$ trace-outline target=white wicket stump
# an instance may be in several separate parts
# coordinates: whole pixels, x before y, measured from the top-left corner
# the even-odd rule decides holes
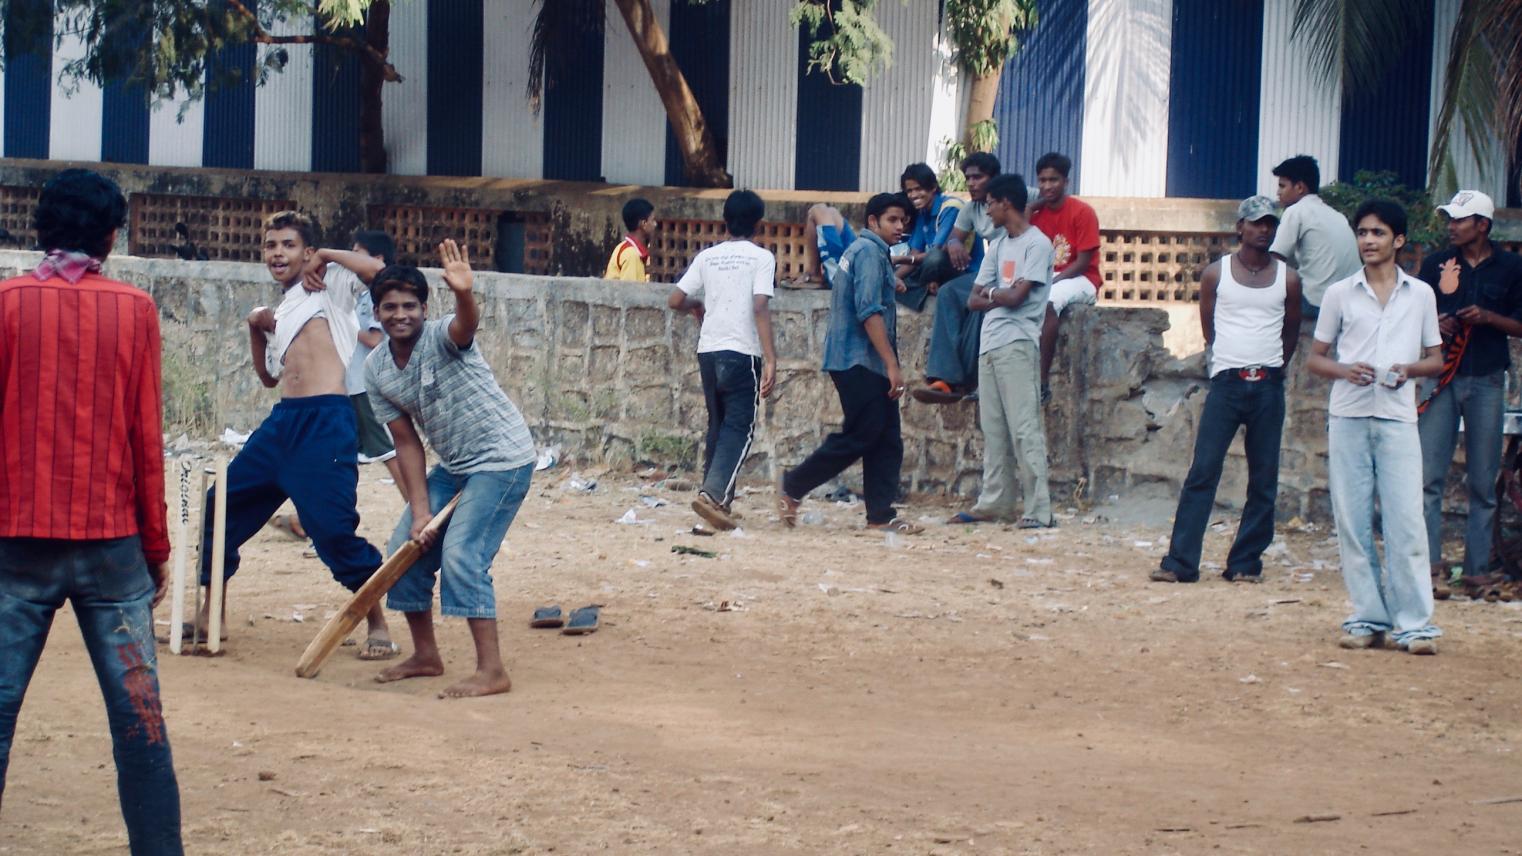
[[[195,569],[191,644],[186,648],[183,638],[185,599],[184,593],[189,551],[189,489],[191,462],[182,460],[180,475],[180,520],[178,526],[178,536],[181,547],[177,554],[173,572],[172,612],[169,636],[171,653],[220,653],[225,581],[226,507],[226,484],[228,461],[219,455],[212,465],[202,468],[199,495],[202,501],[202,512],[196,528],[197,560]],[[201,627],[202,586],[199,573],[205,518],[208,511],[212,514],[212,536],[210,564],[210,581],[207,591],[207,627]],[[216,493],[210,509],[205,508],[205,497],[209,487],[215,487]]]
[[[169,631],[169,645],[171,653],[178,654],[182,653],[183,637],[183,622],[185,595],[185,577],[187,564],[189,516],[189,495],[191,463],[187,458],[179,461],[178,498],[179,511],[175,541],[178,546],[175,550],[172,580],[171,601],[171,621]]]

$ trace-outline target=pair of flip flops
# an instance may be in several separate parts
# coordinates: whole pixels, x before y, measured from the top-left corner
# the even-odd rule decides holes
[[[538,629],[560,629],[563,635],[584,635],[592,633],[598,629],[600,605],[592,605],[572,610],[568,619],[563,616],[561,608],[557,605],[537,608],[530,622],[530,627]]]

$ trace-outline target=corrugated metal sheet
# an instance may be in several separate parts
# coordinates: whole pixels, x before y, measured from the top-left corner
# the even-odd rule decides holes
[[[1456,115],[1450,136],[1450,150],[1453,157],[1455,188],[1478,189],[1488,194],[1499,204],[1504,204],[1506,197],[1506,148],[1494,132],[1487,135],[1493,143],[1483,162],[1476,158],[1466,138],[1465,124],[1461,116]],[[1428,153],[1436,141],[1435,130],[1442,102],[1454,26],[1457,22],[1460,0],[1437,0],[1434,11],[1433,54],[1429,114]]]
[[[787,14],[793,0],[744,0],[733,5],[731,16],[731,99],[728,165],[737,187],[792,189],[795,171],[797,119],[797,32],[787,24]]]
[[[1216,198],[1241,198],[1253,195],[1256,184],[1256,161],[1241,156],[1256,145],[1259,117],[1257,102],[1260,85],[1264,0],[1174,0],[1168,123],[1167,195],[1171,197]]]
[[[603,176],[611,183],[657,185],[663,183],[665,175],[667,124],[664,107],[627,25],[613,0],[606,0],[606,26],[603,74],[601,162]],[[661,29],[670,33],[670,0],[650,0]]]
[[[61,73],[67,62],[85,57],[84,41],[75,33],[63,33],[56,44],[52,59],[53,90],[48,153],[48,157],[61,160],[96,161],[100,160],[103,114],[103,95],[100,86],[88,80],[66,81]]]
[[[383,125],[389,173],[406,175],[424,175],[427,171],[427,130],[428,120],[426,92],[428,88],[427,35],[427,5],[414,0],[391,5],[389,35],[389,59],[403,79],[400,83],[388,83],[383,87],[382,102]]]
[[[962,96],[959,68],[954,59],[954,51],[944,31],[938,32],[934,41],[934,72],[931,78],[931,104],[926,132],[927,136],[923,161],[939,169],[941,157],[948,143],[959,137],[965,112],[965,100]]]
[[[727,152],[729,122],[730,0],[710,0],[702,5],[680,1],[670,8],[670,26],[668,31],[672,52],[700,106],[721,157]],[[685,185],[685,169],[679,146],[668,123],[667,128],[665,184]]]
[[[430,87],[425,93],[428,106],[427,147],[428,172],[435,175],[476,176],[482,173],[484,130],[483,101],[485,36],[481,24],[484,19],[484,0],[428,0],[428,76],[431,81],[448,84]]]
[[[1084,124],[1082,160],[1084,167],[1084,194],[1091,196],[1161,197],[1165,194],[1171,41],[1171,0],[1090,0],[1086,33],[1086,70],[1084,88]]]
[[[798,87],[795,173],[793,187],[800,190],[853,191],[858,189],[862,141],[863,92],[861,85],[834,83],[821,71],[808,71],[810,38],[800,27],[796,37]]]
[[[878,5],[878,22],[894,44],[892,66],[863,86],[860,172],[858,186],[865,191],[897,190],[904,166],[923,159],[929,140],[933,89],[926,83],[934,80],[940,61],[935,51],[938,21],[938,4],[924,0],[909,3],[888,2]]]
[[[1302,41],[1292,39],[1294,0],[1266,0],[1264,8],[1262,59],[1260,80],[1256,186],[1259,193],[1275,198],[1277,185],[1271,169],[1286,158],[1306,153],[1318,159],[1323,177],[1329,181],[1338,174],[1342,94],[1340,81],[1324,81],[1312,69],[1309,52]]]
[[[252,168],[254,159],[256,104],[255,46],[250,43],[223,48],[207,59],[209,86],[205,100],[205,118],[203,128],[203,166],[245,169]],[[228,13],[227,0],[209,0],[208,7],[215,14]]]
[[[353,52],[331,45],[317,44],[313,52],[313,83],[311,96],[313,113],[310,162],[310,170],[322,172],[356,172],[362,169],[359,141],[361,88],[362,69],[359,57]],[[363,26],[346,32],[348,36],[360,40],[366,38]]]
[[[554,81],[548,81],[544,110],[544,177],[550,179],[596,181],[602,174],[601,160],[603,133],[603,70],[605,38],[602,32],[575,34],[567,39],[569,43],[554,46],[560,56],[576,58],[556,71]]]
[[[1351,181],[1359,170],[1394,171],[1407,186],[1420,187],[1425,186],[1433,39],[1433,3],[1426,0],[1423,14],[1412,22],[1414,37],[1391,62],[1377,90],[1345,93],[1339,152],[1339,167],[1336,177]],[[1323,181],[1332,174],[1323,168]]]
[[[182,97],[176,100],[155,102],[150,106],[149,133],[149,164],[165,166],[201,166],[203,158],[205,100],[188,102]],[[181,120],[181,108],[185,111]]]
[[[1069,179],[1074,193],[1082,188],[1083,163],[1079,157],[1083,138],[1083,94],[1085,90],[1088,0],[1050,0],[1041,6],[1039,24],[1002,71],[998,100],[994,113],[1000,136],[997,152],[1004,170],[1024,174],[1034,187],[1034,162],[1047,152],[1056,151],[1075,160]]]
[[[7,9],[8,20],[4,32],[5,69],[4,86],[4,157],[46,158],[48,154],[52,93],[52,20],[48,0],[12,0]],[[22,37],[22,28],[16,24],[19,17],[35,16],[42,29],[31,41]]]
[[[483,116],[483,174],[493,176],[539,178],[543,176],[544,135],[542,118],[534,115],[524,95],[527,81],[529,36],[534,12],[532,0],[493,0],[485,8],[484,30],[488,35],[485,46]]]
[[[314,45],[258,46],[258,61],[262,64],[273,51],[283,51],[286,57],[284,69],[267,77],[266,82],[255,90],[254,149],[254,167],[258,169],[306,171],[312,167],[314,112],[313,90],[314,72]],[[280,35],[310,34],[314,31],[311,19],[301,20],[280,19],[270,23],[271,34]]]

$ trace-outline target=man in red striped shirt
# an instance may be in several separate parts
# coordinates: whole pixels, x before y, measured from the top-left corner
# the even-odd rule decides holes
[[[58,608],[70,600],[105,697],[118,774],[119,796],[133,855],[181,853],[179,794],[159,694],[151,609],[165,595],[169,554],[164,494],[159,320],[155,303],[144,291],[100,275],[100,267],[126,217],[126,201],[113,181],[88,170],[63,170],[43,188],[34,218],[40,244],[48,252],[35,271],[0,283],[0,623],[0,798],[20,705]]]

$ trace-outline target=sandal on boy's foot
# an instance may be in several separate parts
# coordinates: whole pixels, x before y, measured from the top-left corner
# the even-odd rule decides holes
[[[1252,573],[1228,570],[1222,572],[1222,578],[1228,582],[1259,584],[1263,582],[1263,575],[1260,571],[1256,573]]]
[[[536,608],[530,622],[530,628],[542,629],[546,628],[553,629],[562,627],[565,623],[561,609],[558,605]]]
[[[1433,596],[1435,600],[1447,600],[1451,598],[1452,594],[1452,589],[1449,583],[1447,573],[1441,570],[1434,570],[1431,575]]]
[[[699,493],[698,497],[691,503],[691,509],[717,530],[724,531],[735,529],[737,524],[722,506],[705,493]]]
[[[376,661],[393,659],[399,655],[401,650],[399,644],[392,640],[368,637],[360,647],[356,654],[356,658],[363,661]]]
[[[801,505],[801,501],[790,497],[783,489],[780,479],[777,485],[777,510],[780,522],[787,528],[795,528],[798,521],[798,510]]]
[[[1044,522],[1031,517],[1021,517],[1015,527],[1019,529],[1031,529],[1054,528],[1055,523],[1051,520]]]
[[[910,521],[897,517],[887,522],[879,524],[868,524],[868,529],[890,532],[907,535],[917,535],[923,533],[924,528]]]
[[[563,635],[583,635],[593,633],[598,629],[599,619],[599,607],[594,604],[571,611],[569,619],[561,631]]]
[[[1164,568],[1159,568],[1152,571],[1149,576],[1150,581],[1173,583],[1194,583],[1198,582],[1198,575],[1190,577],[1182,576],[1175,571]]]
[[[911,391],[911,397],[923,403],[938,404],[946,404],[959,402],[965,397],[965,393],[956,390],[943,381],[937,380],[922,387],[918,387]]]
[[[974,525],[983,523],[992,522],[991,518],[980,517],[968,512],[963,511],[957,513],[946,520],[947,525]]]

